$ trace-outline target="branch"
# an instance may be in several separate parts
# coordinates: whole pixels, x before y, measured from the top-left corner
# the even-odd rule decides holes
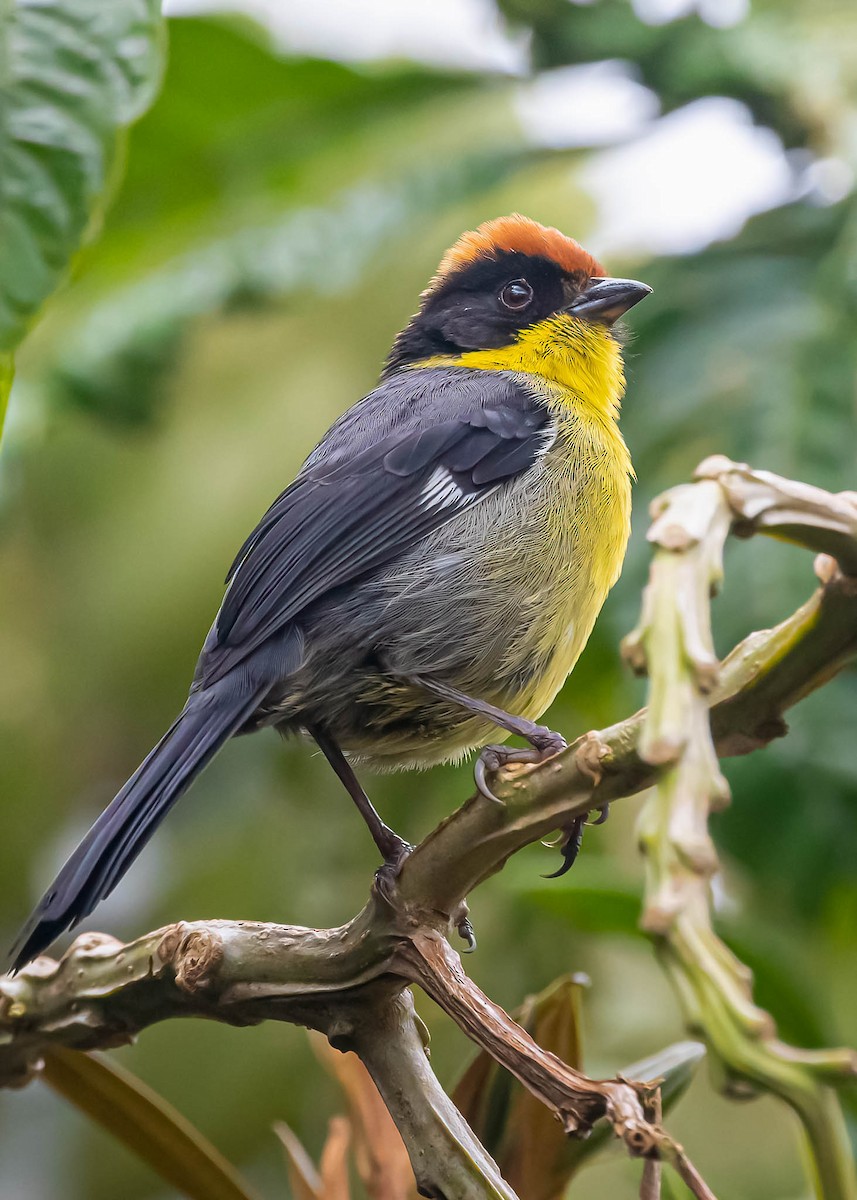
[[[586,734],[561,754],[535,767],[509,766],[492,782],[492,790],[504,803],[503,807],[474,797],[427,836],[406,863],[397,885],[401,901],[415,903],[440,912],[452,913],[472,890],[502,867],[512,854],[595,808],[636,794],[657,782],[658,764],[645,761],[637,748],[648,715],[645,709],[613,726]],[[773,629],[753,633],[734,648],[720,666],[719,679],[706,698],[718,756],[742,755],[764,746],[787,731],[783,717],[790,707],[825,683],[857,655],[857,585],[826,559],[819,564],[821,585],[801,608]]]
[[[662,1192],[662,1165],[659,1159],[649,1158],[644,1163],[640,1187],[640,1200],[661,1200]],[[650,1111],[653,1117],[659,1121],[662,1114],[662,1108],[660,1090],[658,1089],[654,1094],[650,1103]]]
[[[714,455],[703,461],[695,472],[696,480],[716,480],[733,513],[732,532],[742,538],[761,532],[793,542],[817,553],[822,553],[836,560],[845,574],[857,578],[857,492],[833,494],[805,483],[786,479],[770,472],[752,469],[745,464],[734,463],[724,456]]]
[[[342,929],[320,931],[286,926],[220,921],[177,924],[155,932],[126,945],[101,933],[81,935],[58,963],[42,956],[17,976],[0,979],[0,1085],[21,1086],[40,1068],[39,1056],[47,1044],[62,1044],[82,1051],[129,1043],[142,1029],[166,1018],[196,1016],[244,1027],[269,1019],[294,1022],[323,1032],[339,1050],[355,1050],[369,1070],[405,1141],[422,1195],[445,1200],[517,1200],[514,1194],[439,1084],[428,1062],[425,1030],[414,1013],[412,998],[399,979],[388,973],[391,944],[386,904],[374,898],[361,915]],[[373,934],[371,912],[381,933]]]
[[[641,812],[638,837],[648,866],[643,927],[655,940],[661,960],[678,993],[689,1027],[704,1037],[722,1067],[727,1089],[739,1094],[760,1089],[779,1095],[796,1111],[803,1124],[813,1161],[817,1194],[830,1200],[855,1200],[857,1183],[845,1122],[832,1084],[857,1076],[857,1054],[846,1050],[799,1051],[778,1041],[773,1019],[753,1003],[751,975],[713,931],[709,881],[720,865],[708,831],[708,813],[729,803],[729,789],[719,770],[707,697],[723,682],[711,640],[710,597],[721,577],[724,539],[735,522],[745,537],[757,530],[793,540],[811,549],[835,552],[849,570],[857,569],[857,495],[836,496],[717,458],[702,463],[696,484],[674,489],[655,502],[649,539],[656,547],[639,627],[625,641],[624,652],[636,669],[650,673],[650,702],[639,741],[640,756],[661,767],[656,788]],[[806,605],[765,647],[766,653],[778,646],[786,653],[772,671],[758,673],[751,685],[736,689],[733,676],[752,663],[761,639],[749,639],[725,666],[728,714],[746,717],[726,738],[734,750],[750,749],[781,729],[782,720],[772,679],[785,680],[798,696],[816,681],[800,675],[787,650],[796,635],[803,652],[824,649],[829,674],[841,664],[850,647],[830,637],[838,621],[829,615],[857,595],[857,576],[842,574],[833,559],[823,554],[815,565],[825,587],[817,604]]]
[[[387,1004],[357,1002],[349,1015],[339,1013],[333,1025],[324,1030],[338,1049],[353,1050],[362,1059],[405,1140],[421,1196],[468,1200],[516,1200],[515,1194],[501,1176],[499,1170],[440,1085],[428,1062],[426,1030],[415,1014],[410,990],[390,994]]]
[[[743,754],[784,733],[783,712],[834,674],[857,652],[857,588],[855,580],[824,559],[820,587],[802,608],[776,628],[749,636],[717,669],[708,637],[706,587],[699,582],[699,567],[716,576],[719,559],[701,536],[687,556],[672,555],[671,578],[689,604],[673,625],[680,631],[691,677],[671,659],[668,668],[692,699],[693,729],[688,732],[669,685],[655,695],[653,707],[605,730],[587,734],[558,756],[536,767],[507,767],[491,784],[503,805],[475,795],[432,832],[408,858],[395,882],[373,892],[364,910],[342,928],[329,930],[218,921],[181,923],[124,945],[102,934],[81,935],[59,963],[41,957],[17,976],[0,978],[0,1085],[19,1086],[37,1072],[44,1047],[56,1043],[83,1050],[120,1044],[157,1021],[178,1016],[200,1016],[240,1025],[276,1018],[320,1029],[339,1045],[352,1045],[366,1062],[402,1133],[425,1196],[514,1198],[495,1166],[441,1091],[417,1044],[406,983],[417,982],[481,1045],[559,1115],[566,1129],[583,1136],[595,1121],[606,1116],[631,1153],[660,1157],[675,1166],[697,1197],[711,1196],[677,1144],[647,1114],[649,1089],[626,1080],[591,1081],[543,1051],[467,978],[445,939],[463,920],[465,897],[518,850],[588,811],[657,783],[665,761],[676,771],[688,745],[703,749],[701,774],[724,796],[708,739],[709,720],[718,754]],[[674,511],[687,512],[692,531],[716,529],[715,546],[735,520],[795,536],[808,512],[796,505],[756,504],[754,515],[741,509],[741,481],[758,489],[760,476],[721,462],[721,476],[689,485]],[[812,534],[852,569],[852,499],[812,491],[817,523]],[[715,863],[704,833],[689,853],[705,879]],[[816,1065],[834,1076],[852,1072],[853,1059],[844,1053]],[[652,599],[654,624],[665,616]]]
[[[485,1050],[548,1107],[554,1111],[566,1133],[587,1137],[595,1121],[605,1115],[634,1155],[657,1155],[669,1141],[660,1129],[645,1116],[649,1088],[619,1079],[600,1081],[590,1079],[540,1047],[529,1034],[494,1003],[463,973],[459,957],[438,933],[418,932],[399,949],[403,975],[420,986],[478,1046]]]

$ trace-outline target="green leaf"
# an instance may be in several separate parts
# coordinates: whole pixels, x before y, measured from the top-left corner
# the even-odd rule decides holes
[[[685,1040],[671,1045],[651,1056],[633,1063],[618,1072],[619,1077],[650,1083],[661,1080],[661,1096],[663,1111],[667,1112],[685,1092],[692,1081],[699,1065],[707,1052],[703,1043],[690,1040]]]
[[[135,1076],[104,1056],[55,1047],[46,1052],[42,1078],[57,1092],[128,1147],[165,1181],[193,1200],[257,1200],[257,1196],[231,1165],[199,1131],[167,1102]]]
[[[39,307],[58,284],[83,239],[113,177],[117,155],[117,132],[139,116],[151,102],[160,78],[162,25],[159,0],[74,0],[17,0],[0,28],[0,82],[4,91],[0,116],[0,351],[10,351],[20,342]]]

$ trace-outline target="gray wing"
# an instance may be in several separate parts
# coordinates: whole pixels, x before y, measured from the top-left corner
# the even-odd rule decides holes
[[[382,568],[442,524],[532,465],[553,440],[554,428],[548,411],[509,375],[445,368],[398,375],[387,381],[342,417],[310,458],[294,482],[280,495],[241,549],[228,576],[229,588],[197,669],[197,682],[205,687],[222,676],[323,597]]]

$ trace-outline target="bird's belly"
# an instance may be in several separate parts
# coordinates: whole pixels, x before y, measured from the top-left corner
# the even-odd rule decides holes
[[[559,458],[549,456],[523,480],[497,491],[440,528],[377,577],[361,583],[340,600],[321,607],[306,627],[308,658],[287,704],[286,725],[323,723],[343,748],[383,769],[427,764],[459,757],[475,746],[507,737],[507,733],[404,680],[409,674],[434,677],[473,697],[529,719],[539,718],[557,694],[584,646],[607,593],[618,575],[628,536],[630,493],[628,474],[602,452],[571,456],[561,445]]]
[[[585,644],[609,588],[618,574],[628,537],[628,479],[612,480],[554,471],[550,476],[495,495],[438,531],[379,580],[368,608],[376,608],[384,664],[395,674],[433,676],[474,697],[529,719],[539,719],[559,691]],[[363,727],[358,721],[343,743],[355,753],[389,765],[411,765],[455,757],[488,740],[503,740],[508,734],[416,689],[389,693],[387,679],[366,674],[356,707],[375,716]],[[390,710],[386,735],[377,712],[386,706]]]
[[[556,696],[584,648],[601,607],[621,563],[626,539],[618,539],[613,546],[606,545],[604,535],[604,506],[594,504],[596,497],[576,489],[574,495],[560,495],[555,488],[547,503],[535,505],[529,521],[515,525],[508,550],[491,558],[486,565],[486,592],[491,598],[487,606],[501,605],[505,615],[499,647],[494,652],[477,656],[474,673],[484,695],[505,709],[532,719],[539,718]]]

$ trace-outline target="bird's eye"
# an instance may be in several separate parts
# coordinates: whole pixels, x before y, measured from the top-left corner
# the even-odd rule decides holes
[[[533,289],[526,279],[516,279],[505,284],[499,294],[500,301],[504,307],[513,311],[520,311],[527,307],[533,299]]]

